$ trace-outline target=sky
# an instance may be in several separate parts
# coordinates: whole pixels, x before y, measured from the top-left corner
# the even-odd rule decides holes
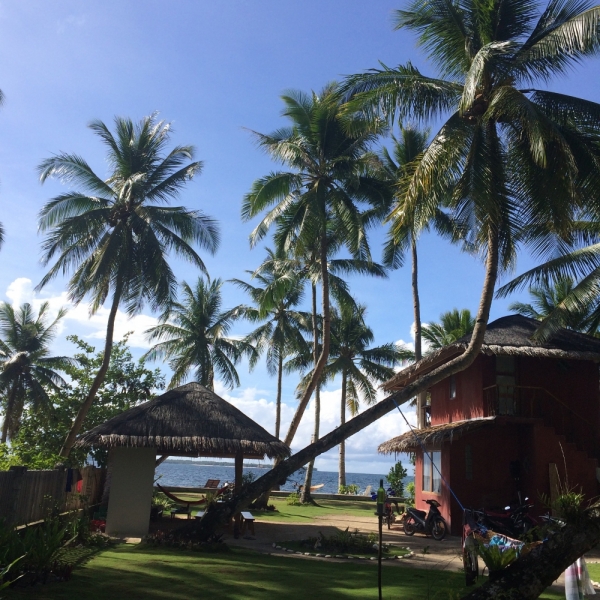
[[[56,180],[40,184],[35,167],[44,159],[58,152],[79,153],[102,178],[108,174],[104,148],[86,124],[97,118],[111,125],[115,115],[137,120],[158,110],[160,118],[173,124],[172,144],[193,144],[205,167],[175,202],[202,211],[220,222],[221,244],[215,256],[202,255],[212,278],[244,278],[263,261],[267,243],[251,250],[247,238],[257,222],[243,223],[240,217],[241,200],[253,181],[278,167],[256,148],[249,130],[267,133],[283,126],[281,95],[285,90],[317,91],[330,81],[378,66],[378,60],[392,67],[410,60],[427,74],[435,74],[410,33],[392,31],[392,10],[402,7],[402,0],[368,3],[358,0],[274,0],[250,1],[162,0],[30,0],[23,2],[0,0],[0,87],[6,98],[0,110],[0,220],[6,229],[6,241],[0,253],[0,299],[12,303],[49,301],[55,311],[62,305],[70,308],[53,347],[55,354],[73,354],[73,347],[64,337],[74,333],[101,347],[108,310],[102,309],[90,319],[86,303],[71,307],[66,294],[67,278],[56,278],[40,292],[33,292],[45,272],[40,262],[42,237],[37,233],[37,214],[45,202],[68,189]],[[476,311],[483,275],[481,261],[427,233],[419,241],[422,321],[437,321],[441,313],[456,307]],[[367,321],[375,333],[375,345],[396,340],[411,343],[412,307],[409,269],[392,272],[387,280],[351,278],[351,293],[368,308]],[[382,442],[407,430],[402,416],[392,413],[348,440],[347,471],[387,473],[395,458],[377,456],[376,447]],[[240,365],[241,387],[230,391],[217,384],[217,391],[270,431],[274,429],[275,382],[261,365],[252,372]],[[551,88],[595,101],[599,100],[600,62],[591,60]],[[130,320],[118,314],[116,337],[133,330],[129,341],[137,357],[149,347],[143,333],[157,321],[148,310]],[[322,432],[326,432],[338,425],[340,385],[336,381],[324,391]],[[284,380],[283,431],[294,413],[294,377]],[[309,442],[312,425],[312,402],[292,446],[295,451]],[[233,284],[223,284],[223,308],[249,301]],[[193,283],[200,273],[175,258],[172,263],[179,279]],[[524,293],[493,303],[491,319],[506,315],[511,301],[528,299]],[[320,470],[337,470],[337,453],[331,451],[316,460]],[[370,234],[373,251],[377,257],[386,232],[381,227]],[[520,255],[515,274],[536,264],[526,252]],[[241,336],[250,330],[249,324],[239,323],[233,333]]]

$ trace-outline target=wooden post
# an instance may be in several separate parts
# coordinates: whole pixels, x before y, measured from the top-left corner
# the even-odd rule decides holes
[[[243,465],[243,453],[241,450],[236,453],[235,460],[235,465],[234,469],[235,473],[235,491],[234,489],[236,495],[240,493],[242,487]],[[238,539],[240,535],[241,514],[239,512],[234,515],[234,538]]]
[[[10,472],[14,473],[14,477],[11,488],[12,488],[11,501],[11,510],[8,516],[8,522],[19,525],[20,510],[19,509],[21,505],[20,500],[20,493],[27,467],[25,466],[13,466],[9,468]]]

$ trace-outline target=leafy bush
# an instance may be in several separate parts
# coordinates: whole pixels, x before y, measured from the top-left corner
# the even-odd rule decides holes
[[[360,488],[357,484],[351,484],[347,485],[343,485],[339,486],[338,492],[339,494],[352,495],[356,495],[358,492]]]
[[[356,530],[352,532],[347,527],[345,530],[341,530],[328,537],[320,533],[318,537],[310,537],[302,541],[302,545],[314,549],[339,553],[372,554],[377,553],[377,537],[375,533],[370,533],[366,535],[360,533]],[[384,546],[384,552],[389,551],[389,547]]]
[[[286,500],[287,505],[299,505],[301,504],[300,495],[298,492],[292,492],[294,493],[290,493]]]
[[[404,497],[404,485],[403,481],[407,476],[407,471],[402,465],[401,461],[398,461],[390,470],[386,478],[387,481],[394,492],[394,495],[400,497]]]
[[[413,506],[415,505],[415,483],[413,482],[409,482],[406,487],[406,500],[408,505]]]

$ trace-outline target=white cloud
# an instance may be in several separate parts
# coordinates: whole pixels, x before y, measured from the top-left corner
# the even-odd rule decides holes
[[[18,278],[9,284],[5,294],[15,308],[25,302],[29,302],[38,310],[43,302],[48,302],[50,306],[50,314],[53,319],[62,306],[69,311],[58,326],[58,334],[68,334],[75,333],[85,339],[105,339],[109,308],[102,307],[93,315],[89,315],[89,304],[84,302],[76,306],[72,305],[67,298],[67,293],[63,291],[59,296],[48,296],[34,291],[32,281],[27,278]],[[144,332],[158,323],[157,318],[142,314],[129,318],[127,314],[119,310],[115,319],[114,340],[119,342],[127,332],[133,332],[128,341],[129,346],[144,349],[150,348],[151,344],[146,340]]]
[[[406,423],[398,411],[394,410],[346,440],[346,468],[347,472],[387,473],[395,461],[393,456],[385,456],[378,454],[377,447],[383,442],[408,430]],[[215,392],[227,400],[270,432],[274,434],[275,412],[275,402],[265,398],[265,392],[252,388],[247,388],[230,392],[217,382]],[[341,389],[321,392],[321,408],[320,431],[321,436],[331,431],[339,425],[340,399]],[[292,450],[296,452],[310,443],[314,428],[314,401],[310,401],[292,444]],[[316,468],[327,471],[338,471],[338,451],[337,447],[316,458]],[[282,418],[281,437],[284,437],[295,411],[295,407],[282,403]],[[412,426],[416,425],[416,415],[413,408],[405,407],[403,411]]]

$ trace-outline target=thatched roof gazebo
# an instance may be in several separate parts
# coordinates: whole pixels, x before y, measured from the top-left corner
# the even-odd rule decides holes
[[[154,473],[157,454],[162,455],[197,457],[201,456],[235,458],[235,474],[236,486],[241,486],[243,458],[284,458],[290,455],[289,447],[269,433],[246,415],[210,390],[197,383],[190,383],[169,391],[149,401],[128,410],[81,435],[76,442],[77,447],[101,447],[109,449],[109,462],[111,466],[112,478],[107,520],[107,532],[138,537],[147,534]]]

